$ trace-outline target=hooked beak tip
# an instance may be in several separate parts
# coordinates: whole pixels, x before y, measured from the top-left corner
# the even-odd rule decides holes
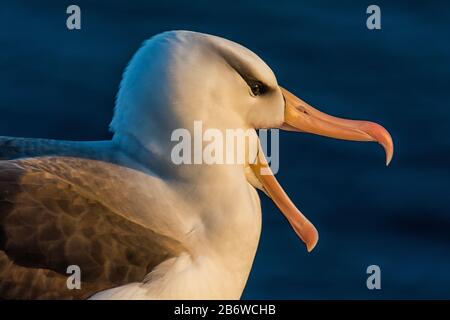
[[[386,160],[386,166],[389,166],[390,162],[391,164],[392,157],[387,157]]]
[[[393,152],[393,147],[391,144],[391,148],[385,149],[387,150],[386,153],[386,166],[389,166],[390,162],[391,163],[393,156],[394,150]]]
[[[381,144],[385,151],[386,157],[386,166],[389,166],[390,162],[391,163],[394,153],[394,148],[393,141],[389,133],[387,133],[387,136],[385,141],[379,142]]]

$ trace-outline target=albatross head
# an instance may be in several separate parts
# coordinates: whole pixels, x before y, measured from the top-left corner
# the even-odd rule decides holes
[[[132,59],[125,72],[117,98],[115,114],[110,127],[115,134],[114,138],[132,137],[155,157],[164,157],[171,152],[170,136],[174,129],[185,128],[193,132],[193,123],[198,120],[202,120],[204,126],[221,130],[228,128],[241,128],[254,130],[264,128],[278,128],[286,130],[310,133],[341,139],[359,141],[377,141],[385,148],[387,165],[393,156],[393,143],[390,135],[383,127],[373,122],[349,120],[334,117],[321,112],[279,85],[273,72],[257,55],[244,47],[228,40],[210,35],[186,31],[173,31],[160,34],[145,42]],[[315,228],[294,205],[280,186],[261,155],[258,162],[249,165],[252,173],[248,180],[252,185],[266,192],[278,206],[299,236],[306,244],[308,251],[312,251],[318,240],[318,234]],[[266,169],[265,174],[261,174],[261,168]]]

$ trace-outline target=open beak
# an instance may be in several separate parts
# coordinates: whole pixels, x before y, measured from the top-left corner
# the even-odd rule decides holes
[[[386,165],[390,164],[393,154],[393,141],[388,131],[381,126],[372,122],[343,119],[328,115],[314,108],[285,89],[281,88],[285,101],[285,121],[280,129],[316,134],[339,139],[358,141],[376,141],[382,145],[386,154]],[[314,226],[295,206],[278,182],[273,174],[261,149],[260,150],[257,163],[251,165],[252,170],[261,183],[265,190],[288,220],[297,234],[306,245],[308,252],[313,250],[318,241],[318,232]]]

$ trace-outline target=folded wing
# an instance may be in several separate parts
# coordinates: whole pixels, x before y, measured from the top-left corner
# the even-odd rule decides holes
[[[126,213],[116,211],[75,181],[58,174],[58,165],[62,160],[49,157],[0,161],[0,299],[80,299],[87,298],[100,291],[129,283],[142,281],[151,270],[164,261],[181,253],[184,249],[180,242],[127,218]],[[66,282],[69,276],[66,272],[69,265],[78,265],[81,270],[81,289],[68,289]],[[99,166],[98,172],[104,176],[109,174]],[[63,168],[66,170],[71,167],[70,163]],[[110,183],[121,184],[119,180]]]

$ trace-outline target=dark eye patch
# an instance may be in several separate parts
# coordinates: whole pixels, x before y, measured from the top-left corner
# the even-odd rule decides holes
[[[246,82],[248,85],[252,93],[252,95],[257,96],[259,96],[265,94],[268,90],[268,86],[266,85],[262,82],[258,80],[251,78],[247,77],[243,77]]]
[[[233,50],[218,46],[216,48],[219,55],[223,57],[230,67],[234,69],[242,78],[246,82],[249,87],[251,91],[252,96],[260,96],[270,91],[270,87],[261,81],[256,79],[256,77],[252,76],[253,72],[252,68],[245,64],[245,60],[242,60]]]

